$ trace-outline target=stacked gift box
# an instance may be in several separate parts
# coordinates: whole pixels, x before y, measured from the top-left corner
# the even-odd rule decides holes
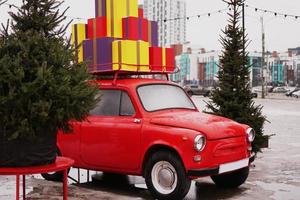
[[[86,61],[89,65],[89,73],[96,73],[120,70],[125,71],[154,72],[174,72],[174,50],[171,48],[166,48],[158,47],[158,26],[157,22],[148,20],[144,18],[143,9],[138,7],[138,0],[96,0],[95,9],[96,17],[88,20],[88,24],[75,24],[72,28],[72,41],[76,48],[76,54],[79,62]]]

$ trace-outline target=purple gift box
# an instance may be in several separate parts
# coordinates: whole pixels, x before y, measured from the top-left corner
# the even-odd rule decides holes
[[[116,38],[112,38],[106,37],[108,38],[101,38],[89,40],[85,40],[83,44],[84,57],[84,61],[88,63],[89,65],[89,72],[94,73],[96,73],[102,71],[108,71],[112,70],[112,43],[115,39]]]
[[[95,11],[96,17],[99,17],[106,16],[106,0],[95,0]]]
[[[159,46],[158,45],[158,23],[155,21],[149,21],[149,22],[148,26],[149,25],[148,29],[149,33],[148,34],[150,45],[150,46],[155,47]]]

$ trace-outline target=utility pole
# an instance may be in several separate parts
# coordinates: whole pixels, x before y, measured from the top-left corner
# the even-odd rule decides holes
[[[261,72],[261,76],[262,92],[262,97],[264,100],[265,96],[265,79],[264,75],[265,67],[265,38],[264,23],[264,19],[262,15],[261,17],[262,33],[262,57]]]

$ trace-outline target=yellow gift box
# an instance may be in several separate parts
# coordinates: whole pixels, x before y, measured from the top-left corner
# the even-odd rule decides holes
[[[150,71],[149,64],[149,43],[147,42],[142,41],[122,40],[118,40],[113,42],[112,55],[113,53],[113,70],[135,71],[144,72],[148,72]]]
[[[122,38],[123,34],[122,25],[122,18],[130,16],[134,17],[138,17],[138,0],[106,0],[106,7],[107,27],[107,31],[108,37],[121,38]]]
[[[72,45],[74,45],[76,49],[76,56],[78,60],[78,62],[83,62],[83,44],[82,46],[83,41],[87,38],[87,25],[85,24],[73,24],[72,27]]]

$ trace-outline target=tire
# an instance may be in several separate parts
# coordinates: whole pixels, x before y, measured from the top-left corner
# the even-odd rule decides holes
[[[59,172],[49,173],[44,173],[40,175],[46,180],[49,181],[62,182],[63,180],[63,171],[57,171]],[[57,156],[61,156],[61,154],[58,148],[57,150]],[[68,171],[69,173],[70,168]]]
[[[216,185],[221,188],[236,188],[243,184],[247,180],[249,173],[249,167],[247,167],[230,173],[213,176],[211,178]]]
[[[145,179],[147,187],[151,194],[155,199],[164,200],[179,200],[184,198],[188,192],[190,188],[191,184],[191,180],[187,177],[185,169],[179,157],[174,154],[166,151],[156,152],[156,153],[152,154],[146,163],[145,168]]]

